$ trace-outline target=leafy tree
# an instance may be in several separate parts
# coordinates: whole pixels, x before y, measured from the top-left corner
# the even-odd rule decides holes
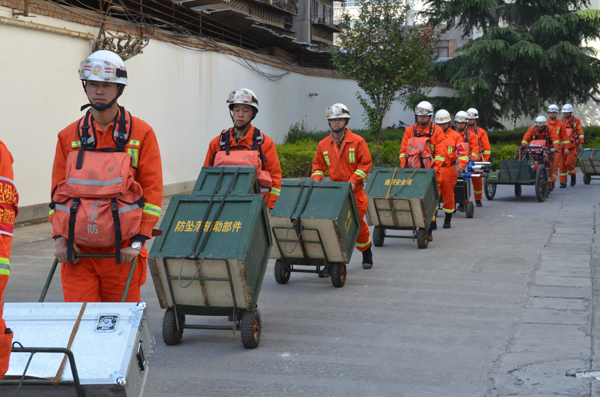
[[[379,164],[379,150],[383,119],[394,101],[404,101],[409,94],[431,84],[433,80],[426,67],[434,59],[435,34],[432,28],[418,28],[405,26],[407,7],[394,0],[367,0],[362,2],[357,20],[353,20],[345,12],[339,27],[344,31],[338,35],[338,46],[330,49],[334,66],[346,77],[354,79],[367,96],[363,96],[360,92],[356,95],[364,109],[369,128],[372,132],[376,132],[378,149],[374,161]]]
[[[492,129],[501,127],[500,118],[505,117],[517,118],[523,115],[533,117],[549,103],[574,103],[592,100],[600,103],[600,63],[593,48],[587,46],[587,42],[600,38],[600,10],[583,10],[590,5],[590,0],[539,0],[535,1],[517,0],[512,1],[496,0],[426,0],[427,10],[422,13],[430,24],[447,23],[448,27],[457,26],[466,37],[476,28],[484,34],[461,49],[463,54],[449,61],[435,64],[432,69],[439,80],[448,84],[460,91],[454,101],[463,108],[477,107],[486,125]],[[433,103],[441,99],[432,98]]]

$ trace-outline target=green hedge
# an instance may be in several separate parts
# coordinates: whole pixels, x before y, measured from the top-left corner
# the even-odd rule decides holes
[[[312,162],[317,149],[318,143],[311,140],[304,140],[293,143],[277,145],[277,152],[281,166],[283,178],[291,178],[310,177],[312,170]]]

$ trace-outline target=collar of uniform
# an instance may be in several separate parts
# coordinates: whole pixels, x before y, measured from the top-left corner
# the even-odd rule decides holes
[[[355,138],[353,133],[347,127],[346,129],[344,138],[342,141],[342,145],[345,143],[353,143]],[[333,131],[330,135],[331,140],[331,144],[333,144],[337,145],[337,143],[333,138]]]
[[[234,138],[235,130],[236,129],[232,129],[230,136],[230,144],[231,146],[242,145],[249,147],[253,146],[252,145],[252,141],[254,133],[254,126],[250,124],[250,127],[243,138],[242,138],[236,143]]]
[[[111,137],[110,142],[114,142],[112,138],[114,130],[115,123],[114,119],[108,126],[106,130],[103,130],[102,128],[96,120],[93,120],[93,130],[96,135],[96,140],[100,142],[103,142],[104,136],[107,135]],[[91,136],[92,131],[90,130],[89,132]]]
[[[417,130],[423,132],[428,132],[432,124],[431,119],[425,127],[424,128],[421,124],[417,123]]]

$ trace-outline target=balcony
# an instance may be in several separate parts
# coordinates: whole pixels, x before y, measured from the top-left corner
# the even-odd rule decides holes
[[[291,14],[296,15],[298,11],[298,0],[256,0],[257,2],[271,6],[276,8],[280,10],[286,11]]]
[[[319,17],[312,17],[311,20],[312,25],[315,25],[325,29],[328,30],[335,32],[340,32],[342,31],[338,26],[333,23],[333,18]]]

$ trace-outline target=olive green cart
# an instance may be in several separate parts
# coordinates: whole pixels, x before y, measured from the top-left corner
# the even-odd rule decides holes
[[[178,345],[181,341],[184,329],[212,329],[241,331],[242,344],[247,348],[256,348],[260,342],[261,321],[257,303],[267,265],[271,242],[267,212],[262,195],[255,193],[256,177],[254,168],[231,167],[203,168],[193,194],[174,196],[171,201],[161,224],[163,235],[157,238],[151,249],[149,265],[161,307],[166,310],[163,322],[163,340],[168,345]],[[187,324],[185,318],[190,315],[201,316],[223,316],[232,319],[234,324]]]
[[[434,169],[384,168],[374,168],[371,172],[365,190],[368,197],[368,205],[367,212],[368,218],[374,227],[372,241],[375,246],[382,246],[386,237],[391,238],[405,238],[416,239],[419,248],[424,249],[428,247],[429,241],[429,228],[437,208],[439,193]],[[388,234],[388,230],[412,231],[409,235],[402,235]]]
[[[579,165],[583,174],[583,180],[584,184],[590,184],[593,176],[600,176],[600,149],[596,148],[584,148],[578,155],[578,159]]]

